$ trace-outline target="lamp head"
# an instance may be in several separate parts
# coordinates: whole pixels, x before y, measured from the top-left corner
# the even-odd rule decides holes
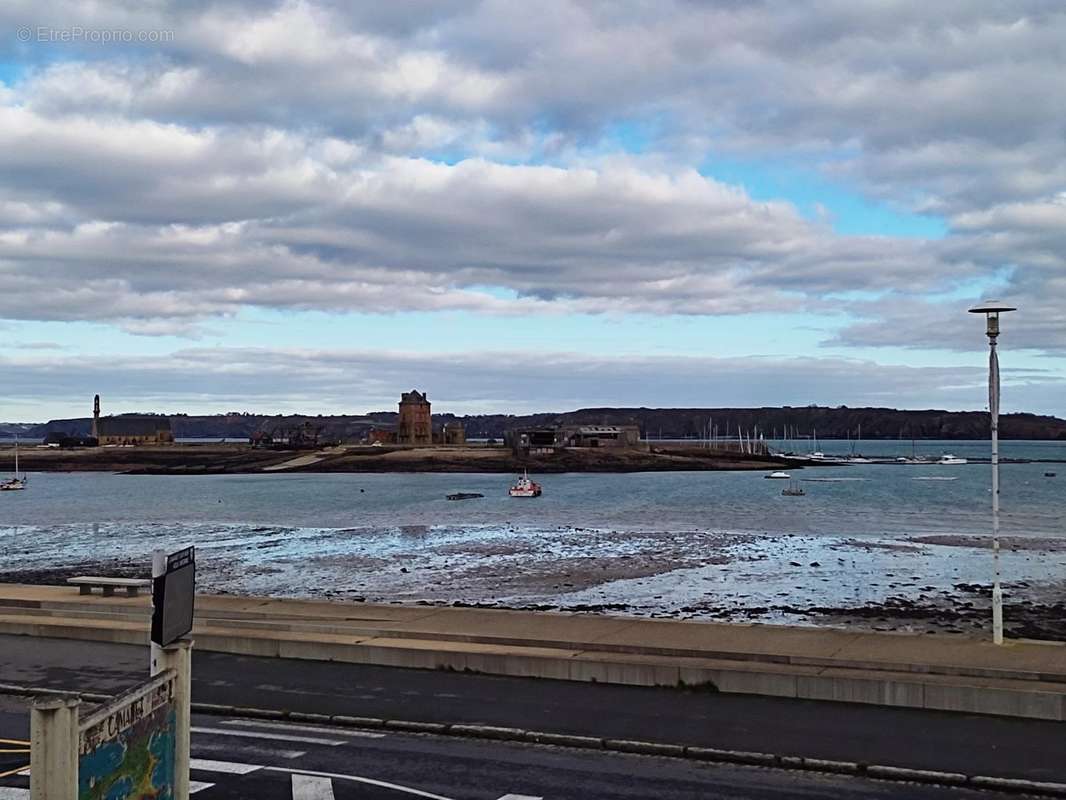
[[[987,313],[985,314],[1008,312],[1017,310],[1016,307],[1012,307],[1007,305],[1001,301],[988,299],[969,309],[969,313]]]
[[[994,340],[1000,334],[999,323],[999,314],[1017,310],[1015,307],[1009,306],[998,300],[986,300],[969,309],[969,313],[982,313],[986,314],[987,322],[987,328],[986,332],[989,337]]]

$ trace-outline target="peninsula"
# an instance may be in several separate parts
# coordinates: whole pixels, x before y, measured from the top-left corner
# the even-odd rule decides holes
[[[714,451],[695,447],[669,446],[642,448],[570,448],[553,455],[516,456],[509,447],[487,445],[419,447],[337,445],[314,450],[262,449],[243,444],[182,444],[117,447],[39,448],[22,449],[19,466],[26,471],[106,471],[136,474],[202,475],[216,474],[310,472],[325,473],[451,472],[458,473],[517,473],[527,469],[534,473],[730,470],[763,470],[780,468],[784,463],[766,456]],[[0,474],[13,469],[14,446],[0,447]]]

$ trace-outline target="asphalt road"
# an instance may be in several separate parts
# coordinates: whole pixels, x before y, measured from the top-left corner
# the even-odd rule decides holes
[[[555,732],[684,744],[1029,779],[1066,782],[1066,728],[1057,723],[866,706],[637,687],[614,686],[200,653],[194,655],[193,696],[199,702],[410,720],[491,724]],[[0,682],[114,693],[145,677],[148,648],[0,635]],[[616,756],[558,751],[555,757],[585,762]],[[457,740],[444,746],[451,752],[466,752],[463,748],[504,747]],[[707,769],[678,763],[678,771]]]
[[[415,798],[442,800],[632,800],[652,798],[676,800],[806,798],[810,800],[914,798],[920,800],[987,798],[986,793],[758,768],[696,763],[682,760],[574,750],[546,746],[352,730],[194,715],[192,741],[192,789],[197,800],[404,800]],[[29,777],[17,775],[0,779],[0,800],[28,800]],[[7,698],[0,702],[0,737],[26,726],[25,719]]]

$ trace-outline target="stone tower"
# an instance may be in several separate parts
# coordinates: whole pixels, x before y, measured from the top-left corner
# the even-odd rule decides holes
[[[397,435],[398,444],[419,445],[432,445],[431,405],[426,394],[421,393],[414,389],[410,392],[402,393],[399,405],[399,415]]]
[[[97,440],[99,436],[100,398],[99,394],[94,395],[93,415],[93,419],[92,423],[91,436]]]

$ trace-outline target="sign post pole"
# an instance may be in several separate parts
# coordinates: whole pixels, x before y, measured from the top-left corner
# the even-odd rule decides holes
[[[157,607],[157,599],[158,593],[154,589],[155,584],[166,575],[167,559],[165,551],[161,549],[154,549],[152,555],[153,603],[153,620],[157,614],[162,614],[162,609]],[[164,669],[160,665],[161,646],[150,635],[150,676],[156,675]]]
[[[162,550],[153,551],[153,611],[151,625],[151,672],[153,676],[167,670],[173,670],[176,676],[174,693],[175,725],[174,800],[189,800],[189,787],[191,704],[191,664],[192,642],[187,636],[192,630],[195,600],[195,551],[193,546],[168,555]]]
[[[173,794],[174,800],[189,800],[190,778],[191,673],[192,639],[184,638],[159,650],[159,659],[163,670],[170,669],[176,671],[176,680],[174,697],[175,713],[175,742],[174,781]]]

